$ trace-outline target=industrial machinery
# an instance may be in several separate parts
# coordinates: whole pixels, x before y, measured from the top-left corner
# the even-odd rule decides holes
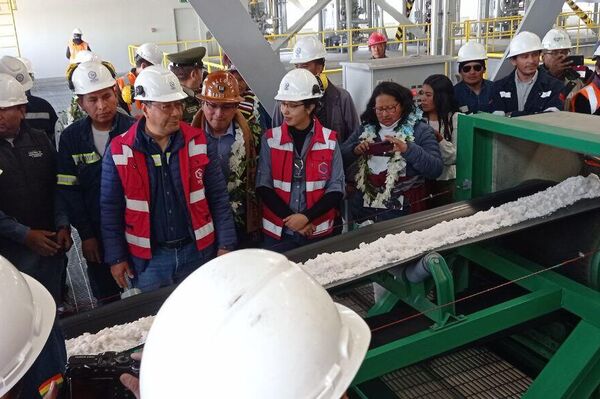
[[[400,263],[387,265],[348,280],[334,282],[326,287],[334,297],[362,311],[373,335],[371,347],[351,389],[351,398],[578,398],[599,397],[600,369],[600,222],[600,198],[579,201],[544,218],[534,219],[438,249],[436,253],[422,254]],[[578,174],[583,163],[581,154],[600,156],[600,127],[593,116],[560,112],[520,118],[505,118],[487,114],[460,116],[456,195],[458,202],[398,219],[372,225],[289,252],[287,257],[299,263],[324,252],[345,251],[388,234],[426,229],[443,221],[471,215],[539,191],[570,175]],[[154,313],[173,288],[144,294],[65,320],[63,324],[69,337]],[[386,289],[373,304],[372,282]]]

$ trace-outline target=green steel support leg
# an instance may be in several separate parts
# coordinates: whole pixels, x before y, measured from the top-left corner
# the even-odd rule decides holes
[[[400,297],[408,296],[408,289],[404,281],[400,279],[396,279],[394,275],[388,272],[382,272],[371,277],[371,280],[375,283],[380,285],[386,289],[387,291],[375,304],[368,312],[367,317],[372,317],[387,313],[395,307],[400,300]]]
[[[600,382],[600,329],[582,320],[580,322],[530,387],[522,399],[553,398],[566,398],[580,399],[589,398],[597,388]]]
[[[560,309],[561,303],[561,290],[540,290],[479,311],[469,315],[462,322],[450,324],[441,330],[427,330],[382,346],[373,349],[368,352],[362,366],[352,384],[356,385],[439,354],[443,353],[497,332]]]

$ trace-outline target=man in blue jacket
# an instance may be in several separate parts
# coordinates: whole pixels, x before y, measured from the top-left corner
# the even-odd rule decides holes
[[[515,70],[507,76],[495,82],[492,91],[492,112],[499,115],[512,116],[519,116],[545,112],[558,111],[563,108],[563,103],[560,97],[564,84],[551,76],[542,69],[538,69],[542,47],[541,41],[538,36],[530,32],[524,31],[514,37],[510,43],[508,56]]]
[[[100,227],[100,186],[102,157],[109,142],[116,136],[126,131],[134,123],[134,119],[117,111],[118,101],[114,87],[116,82],[110,71],[101,62],[89,61],[78,65],[72,75],[71,81],[80,106],[88,116],[75,122],[67,127],[61,135],[58,156],[57,179],[59,192],[66,205],[70,221],[77,230],[82,241],[82,251],[87,264],[87,272],[93,293],[100,304],[109,302],[119,298],[119,288],[112,277],[109,266],[104,263]]]
[[[101,224],[105,253],[105,262],[111,265],[111,272],[119,287],[127,287],[127,277],[132,279],[133,285],[145,292],[180,281],[208,260],[232,250],[237,244],[234,222],[225,180],[215,154],[207,148],[205,132],[181,122],[183,111],[182,100],[186,97],[177,78],[173,73],[158,66],[151,66],[143,70],[135,81],[135,99],[141,101],[144,116],[125,133],[113,139],[106,151],[103,160],[101,190]]]

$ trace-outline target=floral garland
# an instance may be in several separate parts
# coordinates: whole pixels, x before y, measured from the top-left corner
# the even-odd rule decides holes
[[[356,175],[357,188],[364,194],[364,201],[366,206],[378,208],[384,208],[391,197],[391,193],[400,174],[406,170],[406,161],[399,152],[394,152],[387,162],[387,175],[383,189],[375,187],[369,182],[368,176],[372,174],[368,162],[371,156],[361,156],[358,161],[358,171]],[[422,118],[423,112],[418,108],[408,116],[403,124],[397,126],[394,130],[394,137],[407,142],[414,142],[414,127]],[[366,125],[363,132],[359,137],[361,142],[366,141],[370,143],[374,143],[377,136],[377,131],[375,125]]]

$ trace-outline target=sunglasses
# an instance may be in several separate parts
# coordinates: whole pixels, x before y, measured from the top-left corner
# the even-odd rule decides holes
[[[483,70],[483,66],[479,64],[475,64],[477,65],[467,65],[463,66],[462,71],[465,73],[469,73],[471,70],[472,69],[477,72],[481,72]]]

